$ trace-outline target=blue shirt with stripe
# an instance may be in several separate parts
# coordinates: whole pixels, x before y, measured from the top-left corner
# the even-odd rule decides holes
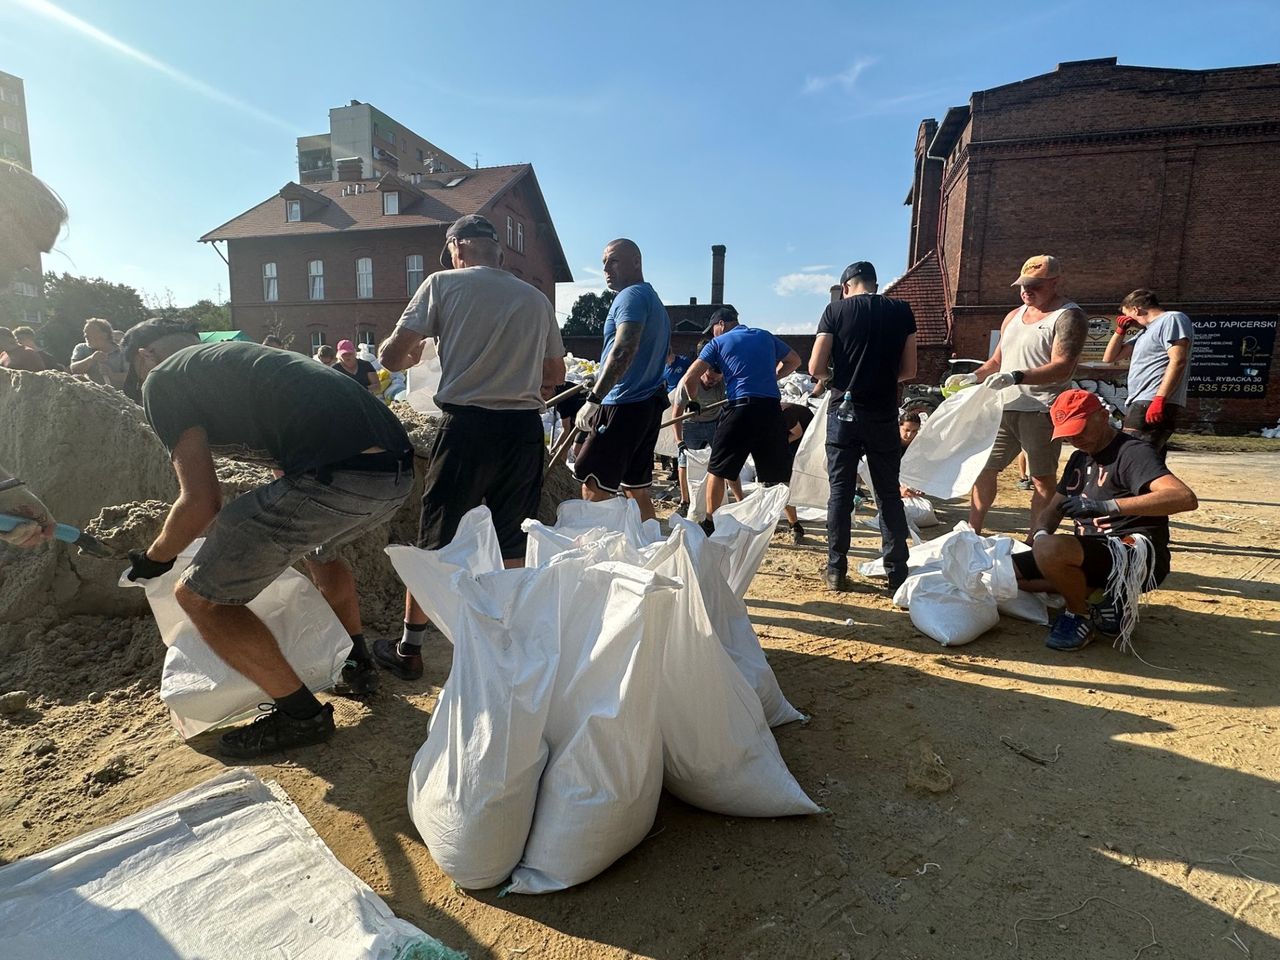
[[[744,397],[781,398],[776,375],[777,364],[791,352],[791,348],[771,332],[739,325],[713,339],[702,351],[699,358],[724,376],[727,399],[733,401]]]

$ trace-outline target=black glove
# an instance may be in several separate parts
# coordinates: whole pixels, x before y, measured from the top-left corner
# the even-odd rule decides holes
[[[152,579],[163,575],[171,570],[175,561],[171,560],[162,562],[150,559],[145,550],[133,550],[128,555],[132,565],[127,573],[127,579],[133,582]]]
[[[687,452],[687,447],[685,441],[681,440],[678,443],[678,452],[682,454]]]
[[[1078,496],[1073,496],[1066,499],[1061,505],[1061,513],[1066,517],[1077,520],[1110,516],[1119,512],[1116,500],[1101,500]]]
[[[684,405],[684,414],[698,414],[701,410],[702,406],[697,400],[689,400]]]

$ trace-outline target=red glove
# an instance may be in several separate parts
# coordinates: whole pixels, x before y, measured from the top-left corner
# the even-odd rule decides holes
[[[1145,421],[1147,425],[1152,426],[1160,424],[1164,418],[1164,414],[1165,398],[1161,396],[1156,396],[1150,403],[1145,412]]]
[[[1116,317],[1116,331],[1123,335],[1128,333],[1130,330],[1139,326],[1138,322],[1133,318],[1126,315],[1121,315]]]

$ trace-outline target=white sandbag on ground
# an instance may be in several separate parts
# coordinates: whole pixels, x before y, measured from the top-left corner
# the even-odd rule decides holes
[[[987,461],[999,426],[1003,409],[1002,392],[979,385],[964,390],[946,399],[924,423],[917,436],[903,456],[900,471],[900,484],[942,499],[951,499],[967,495]]]
[[[814,419],[802,435],[793,466],[790,484],[790,501],[792,505],[826,509],[829,498],[829,477],[826,454],[827,419],[830,397],[829,393],[821,398],[814,409]]]
[[[435,624],[448,631],[454,646],[452,668],[431,718],[430,731],[411,766],[408,790],[409,813],[432,856],[443,871],[463,888],[492,887],[504,881],[520,860],[531,825],[539,781],[549,755],[543,736],[558,664],[561,606],[576,589],[576,573],[567,576],[569,568],[502,570],[488,508],[481,507],[466,514],[450,547],[438,552],[394,545],[385,549],[393,566]],[[472,571],[456,562],[462,550],[490,538],[495,548],[488,570]],[[432,598],[448,598],[447,608]]]
[[[909,525],[918,528],[925,528],[938,525],[940,523],[934,511],[932,503],[924,496],[912,496],[903,498],[904,511]]]
[[[664,755],[665,785],[675,796],[699,808],[731,816],[771,817],[817,813],[821,809],[806,795],[787,768],[766,721],[759,698],[716,637],[698,584],[699,574],[685,542],[691,534],[687,529],[677,529],[647,565],[652,571],[685,584],[685,589],[663,595],[662,611],[667,621],[659,709]]]
[[[730,547],[730,566],[727,578],[730,586],[739,597],[744,597],[762,561],[790,495],[789,487],[783,483],[769,487],[758,488],[742,501],[722,506],[714,516],[715,529],[711,538]]]
[[[258,705],[272,699],[261,688],[225,663],[206,643],[174,598],[174,588],[205,540],[198,539],[182,552],[166,575],[135,583],[121,576],[121,587],[143,587],[166,649],[159,695],[170,710],[171,721],[186,740],[208,729],[235,722],[258,713]],[[290,567],[246,606],[262,620],[277,642],[284,657],[310,691],[317,692],[334,686],[351,646],[351,640],[326,601],[310,580]]]
[[[569,500],[562,502],[558,508],[555,530],[564,535],[576,537],[599,528],[624,533],[629,543],[637,549],[662,540],[661,525],[655,520],[641,522],[638,504],[629,498],[615,497],[603,501]]]
[[[660,616],[649,617],[655,594],[680,589],[680,584],[634,566],[610,562],[586,568],[571,606],[563,613],[560,664],[545,734],[552,751],[539,787],[533,822],[520,866],[514,872],[508,892],[534,894],[563,889],[593,878],[644,839],[653,824],[662,783],[662,743],[658,720],[658,692],[665,632]]]
[[[375,893],[338,861],[279,787],[261,782],[247,769],[233,769],[142,812],[0,869],[0,953],[8,960],[38,960],[91,956],[99,960],[234,960],[268,956],[282,960],[464,960],[461,956],[395,915]]]

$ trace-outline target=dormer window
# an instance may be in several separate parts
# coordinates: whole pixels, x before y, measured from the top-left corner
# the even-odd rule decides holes
[[[385,191],[383,194],[383,211],[384,215],[398,215],[400,207],[400,195],[398,191]]]
[[[302,205],[300,200],[286,200],[286,218],[287,222],[300,222],[302,219]]]

